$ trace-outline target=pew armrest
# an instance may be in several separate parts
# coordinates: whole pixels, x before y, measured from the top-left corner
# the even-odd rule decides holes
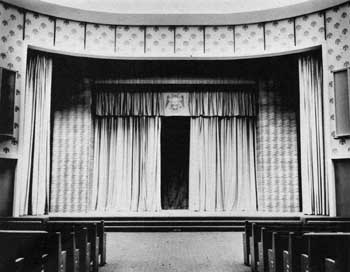
[[[79,272],[80,262],[79,264],[80,256],[79,257],[80,252],[79,249],[75,249],[74,254],[74,272]]]
[[[101,243],[99,244],[103,247],[101,248],[100,249],[100,265],[103,266],[106,264],[106,245],[107,235],[104,231],[103,235],[103,239]]]
[[[268,249],[268,258],[269,270],[267,271],[271,272],[275,272],[275,264],[273,251],[272,249]]]
[[[300,262],[302,263],[300,263],[301,267],[301,272],[309,272],[310,265],[309,264],[309,256],[306,254],[301,254]]]
[[[66,251],[62,251],[60,255],[59,270],[59,272],[66,272],[67,266],[67,253]]]
[[[247,243],[247,239],[245,231],[242,235],[243,245],[243,250],[244,264],[248,266],[249,264],[249,256],[248,249],[249,245]]]
[[[263,246],[262,242],[258,242],[258,251],[257,268],[258,272],[264,272],[263,255]]]
[[[19,258],[15,259],[14,264],[15,262],[15,272],[25,272],[24,259],[25,258]]]
[[[289,252],[286,250],[284,250],[283,253],[283,272],[288,272],[290,271],[289,258]]]
[[[325,270],[323,271],[328,272],[340,271],[341,270],[337,270],[337,267],[336,260],[329,258],[325,258]]]

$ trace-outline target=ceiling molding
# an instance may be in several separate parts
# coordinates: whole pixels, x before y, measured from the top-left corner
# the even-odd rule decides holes
[[[346,0],[311,0],[288,6],[262,10],[243,12],[214,13],[189,13],[173,12],[168,14],[164,13],[132,13],[132,8],[130,12],[116,13],[78,9],[46,2],[42,0],[0,0],[2,1],[29,10],[56,17],[73,20],[94,23],[117,25],[235,25],[271,21],[294,17],[322,10],[339,5],[350,1]]]

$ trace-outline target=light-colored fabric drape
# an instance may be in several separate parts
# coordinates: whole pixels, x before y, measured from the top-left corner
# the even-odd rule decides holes
[[[159,92],[112,92],[97,92],[96,97],[96,114],[102,116],[157,116],[161,115],[164,110],[163,100]]]
[[[189,104],[190,116],[225,116],[229,117],[238,116],[256,116],[256,108],[255,93],[251,91],[245,91],[235,90],[231,92],[190,92],[188,104]]]
[[[223,211],[256,210],[256,203],[255,168],[254,143],[254,118],[220,118],[216,117],[208,118],[198,117],[200,118],[191,118],[190,146],[189,203],[190,210],[197,211]]]
[[[328,193],[328,188],[327,179],[325,171],[324,146],[323,108],[322,89],[323,84],[322,75],[322,65],[319,59],[313,56],[304,56],[299,58],[299,74],[300,96],[300,126],[301,148],[301,166],[302,188],[303,212],[310,214],[329,214]]]
[[[199,91],[183,93],[153,92],[136,92],[98,91],[96,94],[96,114],[100,116],[167,116],[167,107],[169,107],[169,101],[173,95],[182,100],[178,102],[185,108],[190,110],[185,114],[180,114],[183,116],[225,116],[229,117],[238,116],[256,116],[256,104],[255,93],[252,91],[230,89],[230,91]]]
[[[156,211],[160,209],[160,139],[161,123],[159,117],[113,117],[111,118],[97,118],[95,128],[95,143],[93,180],[91,198],[91,209],[101,211]]]
[[[50,127],[52,64],[52,59],[48,57],[38,55],[29,58],[27,67],[23,109],[23,128],[21,132],[21,138],[23,142],[19,159],[16,178],[14,196],[14,216],[31,214],[36,215],[44,214],[48,198],[50,171]]]

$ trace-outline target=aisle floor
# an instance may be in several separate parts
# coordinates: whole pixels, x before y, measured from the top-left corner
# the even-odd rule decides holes
[[[237,232],[144,232],[137,233],[107,233],[107,265],[100,269],[101,272],[110,272],[114,271],[127,272],[187,272],[191,271],[206,272],[247,272],[251,270],[243,265],[242,234]]]

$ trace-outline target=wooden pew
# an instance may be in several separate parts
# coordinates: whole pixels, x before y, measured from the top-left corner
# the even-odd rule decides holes
[[[91,258],[91,244],[88,240],[88,230],[85,226],[80,228],[75,228],[76,235],[77,241],[77,247],[79,248],[80,256],[80,272],[90,272],[90,268],[92,267]]]
[[[302,235],[300,234],[307,232],[325,232],[346,231],[350,229],[349,226],[345,225],[341,226],[335,225],[320,224],[322,225],[287,225],[275,227],[276,226],[266,226],[261,229],[261,242],[259,242],[259,271],[269,271],[268,267],[269,263],[273,263],[278,267],[275,269],[282,269],[281,266],[282,264],[284,271],[292,270],[291,259],[289,262],[289,250],[293,251],[293,247],[298,245],[292,238],[296,237],[296,234]],[[274,239],[273,234],[274,232],[284,234],[280,238],[277,234]],[[295,235],[291,238],[288,234],[292,232]],[[268,261],[269,249],[270,251],[270,261]],[[299,270],[294,268],[294,271],[299,271]]]
[[[68,262],[67,269],[69,271],[75,271],[88,272],[90,271],[91,249],[91,245],[88,241],[88,231],[85,227],[85,231],[82,227],[76,227],[74,223],[64,223],[58,222],[42,223],[42,221],[23,221],[8,221],[0,222],[0,228],[6,229],[27,230],[45,230],[50,232],[55,231],[63,232],[64,245],[63,246],[67,253]],[[79,256],[76,256],[79,252]],[[79,265],[77,263],[79,259]]]
[[[283,271],[283,254],[284,250],[288,248],[288,246],[289,232],[273,232],[272,237],[272,249],[269,249],[268,252],[269,272],[278,272]]]
[[[256,221],[252,223],[251,230],[251,235],[249,238],[249,242],[250,262],[251,268],[253,272],[257,272],[258,271],[259,261],[259,244],[261,241],[261,229],[264,227],[274,226],[276,228],[290,227],[293,226],[297,227],[302,226],[302,225],[301,221],[277,221],[273,222],[269,221]],[[260,246],[261,248],[261,243]]]
[[[92,270],[93,272],[97,272],[98,271],[99,261],[99,241],[97,223],[96,221],[50,221],[46,224],[49,226],[55,226],[60,227],[63,229],[67,228],[73,231],[85,228],[87,229],[87,239],[89,244],[88,245],[89,249],[84,249],[84,252],[89,251],[90,253],[90,260],[92,263]],[[82,255],[83,254],[79,255],[85,259],[81,261],[87,264],[87,261],[84,254]],[[80,238],[77,240],[86,239],[84,238]]]
[[[48,217],[32,216],[13,217],[7,216],[5,217],[1,216],[0,217],[0,222],[5,221],[15,221],[19,222],[32,221],[44,223],[48,221]]]
[[[305,238],[305,234],[310,233],[305,231],[297,233],[293,232],[289,233],[288,244],[288,250],[284,250],[283,255],[283,271],[294,272],[298,272],[302,270],[309,270],[308,256],[309,246],[308,240]],[[320,229],[316,230],[319,232],[312,232],[316,235],[333,234],[339,234],[335,231],[341,230],[341,226],[340,228],[331,229],[331,227],[329,230],[325,229],[324,230]],[[327,260],[325,262],[329,268],[335,266],[330,258]],[[329,232],[330,229],[332,232]]]
[[[281,263],[283,267],[283,271],[300,271],[300,254],[302,254],[301,249],[306,248],[305,242],[300,238],[304,233],[309,232],[337,232],[342,231],[342,232],[350,230],[350,224],[343,224],[339,225],[333,224],[307,224],[309,225],[304,225],[299,228],[292,227],[288,228],[278,229],[271,227],[268,228],[269,232],[274,231],[277,232],[276,237],[272,237],[272,244],[275,243],[275,248],[271,249],[272,257],[272,261],[277,265],[277,271],[281,269]],[[271,236],[267,236],[267,240],[271,239]],[[283,233],[287,231],[287,237],[285,233]]]
[[[62,218],[64,219],[56,218],[54,219],[50,219],[50,222],[58,222],[70,224],[72,223],[76,225],[81,225],[96,224],[97,228],[98,246],[95,248],[97,248],[98,256],[98,264],[102,266],[106,264],[106,234],[103,220],[84,220],[76,218],[72,218],[72,220],[68,220],[68,218]],[[91,248],[92,252],[94,249],[93,245],[92,244]]]
[[[302,229],[302,225],[286,225],[284,226],[266,226],[261,229],[261,238],[258,244],[258,250],[259,256],[258,261],[258,272],[279,271],[283,266],[283,250],[288,248],[288,236],[291,231],[299,231]]]
[[[16,271],[35,272],[47,271],[60,272],[65,272],[65,253],[62,254],[59,241],[60,241],[60,234],[58,233],[50,234],[44,231],[20,231],[0,230],[0,271],[12,272]]]
[[[251,252],[252,234],[252,224],[255,223],[259,223],[264,224],[262,223],[273,224],[278,224],[280,225],[286,223],[301,223],[300,218],[296,217],[286,218],[274,218],[269,217],[265,218],[262,218],[258,220],[246,220],[244,229],[245,229],[244,233],[242,234],[243,242],[243,250],[244,264],[248,266],[252,263],[251,258],[252,260],[252,254],[254,254],[253,259],[255,256],[256,252]]]
[[[350,233],[307,233],[303,235],[307,241],[308,246],[307,251],[304,255],[302,266],[300,271],[302,272],[311,271],[309,272],[323,271],[327,272],[325,268],[337,269],[335,271],[350,271]],[[326,260],[332,259],[332,266],[330,267],[329,261]]]
[[[45,225],[46,220],[34,220],[36,219],[28,220],[17,220],[17,218],[9,218],[9,221],[5,221],[3,217],[0,221],[0,230],[27,231],[47,231],[46,224]],[[52,260],[51,256],[46,256],[51,264],[50,271],[61,271],[66,270],[66,257],[67,251],[62,250],[61,241],[61,237],[60,233],[50,233],[50,239],[49,243],[53,243],[53,246],[48,245],[47,248],[50,252],[54,253],[57,248],[55,247],[60,247],[59,256],[55,253]],[[18,266],[20,267],[23,265],[21,260],[18,260]],[[55,266],[59,267],[61,268],[55,268]]]
[[[283,261],[279,260],[283,257],[283,251],[278,251],[283,249],[284,247],[288,247],[288,235],[290,231],[297,230],[301,228],[301,226],[287,226],[283,227],[263,227],[261,230],[261,240],[258,244],[258,250],[259,256],[258,261],[258,271],[261,272],[275,271],[282,266],[283,268]],[[281,236],[277,236],[277,233],[280,234],[286,235],[287,237]],[[274,266],[278,267],[273,269],[270,267],[276,267]]]
[[[46,223],[47,231],[52,232],[60,232],[61,234],[61,239],[62,249],[66,251],[67,267],[67,272],[81,272],[79,271],[80,259],[80,252],[78,248],[77,247],[77,243],[76,234],[73,225],[70,225],[66,224],[66,225],[51,223],[52,222],[48,222]]]
[[[3,230],[41,230],[45,231],[46,229],[46,224],[41,221],[16,221],[13,220],[9,221],[0,221],[0,229]]]

